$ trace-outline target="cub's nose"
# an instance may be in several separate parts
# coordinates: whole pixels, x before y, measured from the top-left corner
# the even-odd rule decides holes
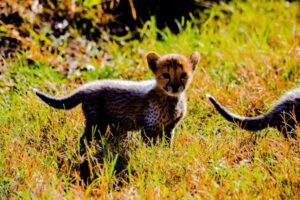
[[[172,84],[171,87],[172,87],[173,93],[177,93],[180,86],[178,85],[180,84]]]

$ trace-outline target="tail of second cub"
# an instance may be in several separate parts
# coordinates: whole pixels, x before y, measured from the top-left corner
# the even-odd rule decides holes
[[[241,128],[254,131],[259,130],[266,128],[270,125],[271,125],[273,116],[273,112],[271,111],[263,115],[256,117],[244,117],[237,115],[233,113],[228,110],[218,102],[215,98],[208,94],[207,93],[207,97],[212,103],[217,110],[224,118],[233,123],[234,123],[238,124]]]
[[[73,108],[82,102],[83,94],[83,92],[81,91],[76,91],[73,93],[65,97],[59,98],[52,97],[41,92],[36,89],[34,89],[35,94],[39,97],[46,103],[51,106],[58,109],[69,109]]]

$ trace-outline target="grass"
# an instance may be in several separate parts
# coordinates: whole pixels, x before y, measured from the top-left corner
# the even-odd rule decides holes
[[[254,134],[240,129],[225,121],[213,108],[205,97],[206,92],[212,95],[237,114],[252,116],[267,112],[283,93],[300,85],[300,65],[299,4],[282,1],[233,1],[227,4],[214,5],[201,18],[190,21],[183,20],[177,24],[182,30],[177,36],[167,29],[157,30],[154,19],[145,24],[139,31],[142,40],[127,40],[123,38],[106,39],[104,32],[102,42],[81,42],[75,38],[67,37],[58,39],[35,36],[34,44],[15,55],[14,59],[2,59],[0,69],[0,125],[1,129],[0,152],[0,199],[95,199],[99,198],[136,199],[177,199],[181,198],[224,199],[300,199],[300,150],[298,141],[286,140],[277,130],[269,128]],[[54,95],[65,95],[84,82],[97,79],[112,78],[139,80],[151,78],[151,74],[146,64],[145,53],[149,51],[155,51],[162,55],[168,53],[178,53],[188,55],[195,51],[201,53],[201,60],[192,84],[187,92],[188,100],[188,114],[177,128],[172,149],[162,143],[151,147],[146,146],[133,132],[127,140],[117,142],[118,146],[112,146],[105,140],[101,144],[115,153],[107,153],[103,162],[96,161],[97,148],[92,146],[87,164],[88,169],[92,168],[96,178],[86,186],[81,179],[75,167],[85,159],[78,155],[78,139],[84,128],[84,118],[79,107],[69,111],[57,110],[49,107],[38,99],[32,92],[32,88],[37,88]],[[128,160],[127,171],[116,173],[115,168],[123,154]],[[79,48],[72,50],[81,52],[74,59],[71,55],[70,44],[76,44]],[[95,67],[94,71],[87,70],[87,63]],[[163,40],[156,40],[159,34]],[[72,34],[76,35],[76,29]]]

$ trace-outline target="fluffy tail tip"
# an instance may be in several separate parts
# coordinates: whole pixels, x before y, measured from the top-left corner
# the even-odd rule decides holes
[[[206,97],[209,99],[213,99],[213,97],[208,93],[207,92]]]
[[[38,93],[38,89],[34,88],[33,91],[36,95]]]
[[[216,104],[217,102],[214,97],[207,93],[206,96],[213,104]]]

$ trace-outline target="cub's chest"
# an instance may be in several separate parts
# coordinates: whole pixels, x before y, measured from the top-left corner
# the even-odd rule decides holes
[[[147,124],[154,124],[167,125],[173,122],[178,120],[180,118],[185,114],[185,107],[184,103],[170,104],[166,104],[162,105],[162,104],[149,103],[147,110],[147,114],[146,115],[145,120]]]

